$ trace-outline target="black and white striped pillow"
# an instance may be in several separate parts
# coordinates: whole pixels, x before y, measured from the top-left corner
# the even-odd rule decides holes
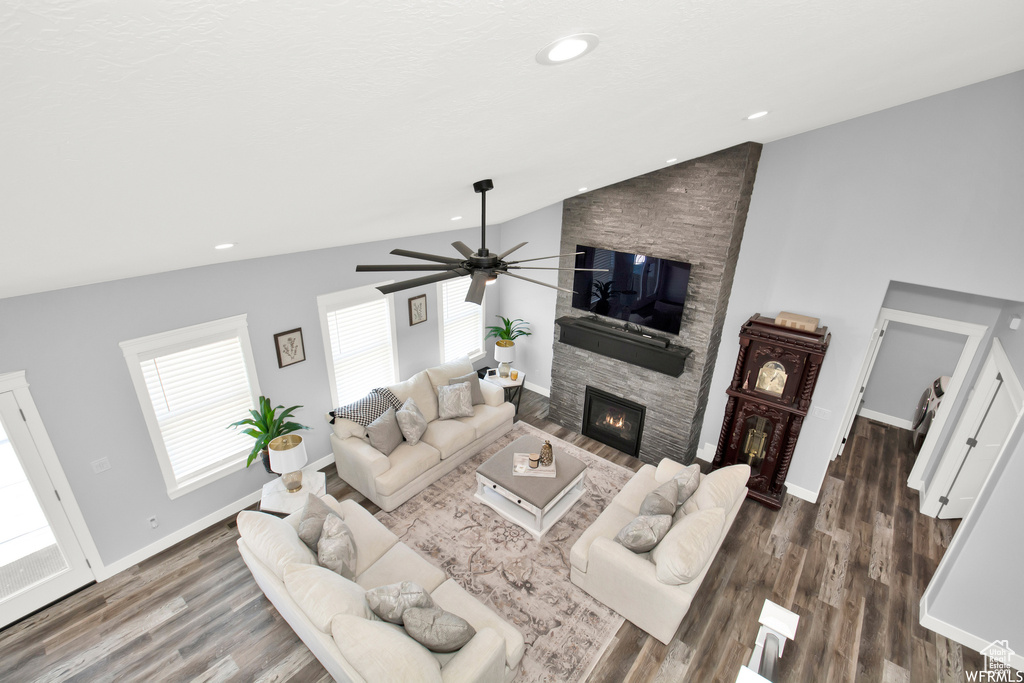
[[[350,404],[337,408],[330,413],[332,418],[342,418],[351,420],[364,427],[368,426],[390,408],[400,409],[402,404],[394,394],[388,388],[376,388],[364,397]]]

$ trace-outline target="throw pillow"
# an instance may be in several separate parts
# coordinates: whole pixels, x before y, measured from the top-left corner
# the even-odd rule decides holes
[[[673,515],[677,509],[678,487],[677,483],[674,479],[666,482],[649,493],[644,499],[639,509],[639,514],[643,516],[658,515]]]
[[[410,581],[405,581],[398,583],[377,587],[366,592],[366,598],[371,610],[383,620],[399,625],[403,625],[403,615],[406,609],[417,607],[425,608],[434,607],[434,601],[425,589]]]
[[[427,421],[416,405],[414,400],[410,397],[403,403],[401,408],[397,411],[396,416],[401,431],[406,441],[411,445],[416,445],[427,428]]]
[[[285,567],[291,564],[316,564],[316,557],[299,538],[293,526],[284,519],[265,513],[243,509],[237,516],[237,525],[239,533],[248,548],[255,556],[272,570],[278,578],[282,578]]]
[[[686,510],[687,514],[700,510],[719,507],[729,510],[733,507],[738,497],[746,494],[746,486],[750,476],[750,466],[745,464],[740,464],[718,469],[704,477],[697,490],[686,503]]]
[[[479,377],[475,371],[459,377],[450,379],[447,384],[451,385],[465,383],[469,384],[472,397],[472,404],[477,405],[484,404],[485,400],[481,389]]]
[[[438,402],[440,419],[450,419],[460,417],[472,417],[474,414],[471,391],[468,382],[439,387]]]
[[[684,515],[652,551],[651,558],[656,566],[656,577],[662,583],[673,585],[687,584],[697,578],[712,558],[721,536],[725,521],[725,510],[721,508],[712,508]]]
[[[402,442],[404,437],[398,421],[395,408],[391,407],[366,427],[371,445],[385,455],[390,455]]]
[[[349,615],[338,615],[332,620],[331,627],[333,638],[342,656],[364,681],[400,681],[404,683],[441,683],[440,663],[428,650],[405,634],[386,624]]]
[[[426,368],[426,372],[433,389],[436,394],[441,386],[447,385],[449,380],[454,377],[459,377],[474,372],[473,367],[468,357],[464,355],[456,360],[447,362],[431,368]]]
[[[415,640],[433,652],[446,653],[453,652],[461,648],[472,639],[476,631],[467,621],[456,615],[436,607],[431,608],[407,608],[403,615],[404,626],[407,633]]]
[[[337,408],[329,413],[334,418],[343,418],[351,420],[364,427],[368,426],[390,408],[399,408],[401,403],[390,390],[382,388],[373,390],[364,397],[348,405]]]
[[[630,522],[616,535],[614,540],[635,553],[643,553],[652,550],[665,536],[671,527],[673,519],[670,515],[663,514],[659,515],[645,515],[639,516]]]
[[[357,584],[324,567],[313,565],[291,565],[284,570],[284,583],[289,594],[303,612],[318,629],[324,633],[331,633],[331,621],[337,614],[348,614],[365,619],[376,620],[365,599],[365,590]]]
[[[339,515],[336,511],[332,509],[320,498],[312,494],[307,494],[306,502],[301,514],[298,530],[299,537],[313,552],[317,552],[317,545],[320,539],[325,519],[329,515]]]
[[[337,516],[332,514],[326,517],[323,526],[323,530],[318,545],[317,559],[320,565],[329,569],[350,580],[354,580],[357,554],[353,535],[346,524]]]
[[[677,505],[682,505],[690,498],[697,489],[700,484],[700,468],[698,464],[693,464],[686,467],[672,478],[678,483],[678,492]]]

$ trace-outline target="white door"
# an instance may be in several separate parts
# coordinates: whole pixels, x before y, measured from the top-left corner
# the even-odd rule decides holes
[[[94,577],[40,456],[13,392],[2,392],[0,396],[0,628],[93,581]]]
[[[833,449],[831,459],[834,460],[844,452],[854,420],[862,405],[867,382],[880,350],[881,342],[888,324],[889,320],[880,315],[879,320],[873,332],[866,356],[858,378],[857,391],[848,406],[844,415],[837,441]]]

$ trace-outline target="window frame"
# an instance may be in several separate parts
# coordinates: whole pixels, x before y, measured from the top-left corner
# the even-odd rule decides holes
[[[444,289],[446,285],[455,283],[458,279],[450,279],[437,283],[437,300],[439,347],[439,362],[443,363],[447,362],[445,351],[445,314],[444,303],[446,299]],[[484,295],[479,305],[480,313],[480,348],[478,352],[469,355],[470,362],[474,363],[487,356],[486,342],[484,337],[485,329],[485,314],[487,299],[487,289],[485,288]],[[471,282],[471,277],[463,278]]]
[[[250,447],[223,459],[220,465],[203,473],[179,481],[174,471],[149,392],[142,367],[143,362],[185,350],[237,337],[245,364],[252,405],[255,409],[261,395],[254,358],[248,333],[247,314],[234,316],[125,341],[120,343],[164,481],[169,498],[174,499],[201,488],[234,472],[245,469]]]
[[[391,283],[395,280],[389,280],[384,282],[342,290],[317,296],[317,304],[324,349],[332,408],[341,407],[333,404],[340,400],[338,393],[338,382],[335,373],[335,362],[333,355],[328,314],[335,311],[360,305],[379,299],[385,299],[388,308],[391,331],[391,346],[394,377],[389,381],[382,381],[379,387],[399,383],[401,370],[399,364],[397,330],[394,294],[383,294],[376,287]]]

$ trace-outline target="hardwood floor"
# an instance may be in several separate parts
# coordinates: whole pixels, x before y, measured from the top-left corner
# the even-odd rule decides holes
[[[778,513],[747,500],[679,630],[667,647],[625,621],[596,666],[590,681],[734,681],[738,668],[750,655],[765,597],[797,612],[801,619],[796,641],[787,644],[781,663],[783,681],[962,681],[964,669],[981,669],[981,656],[917,625],[919,598],[955,530],[951,523],[917,515],[916,493],[896,484],[905,480],[913,459],[906,432],[858,418],[849,451],[830,466],[818,505],[789,496]],[[95,584],[0,632],[0,681],[326,681],[330,678],[259,590],[236,549],[237,532],[232,517],[103,583]],[[525,390],[519,418],[630,469],[640,467],[635,459],[547,421],[547,398]],[[332,465],[326,469],[329,492],[337,498],[356,498],[374,513],[378,509],[339,479]]]

